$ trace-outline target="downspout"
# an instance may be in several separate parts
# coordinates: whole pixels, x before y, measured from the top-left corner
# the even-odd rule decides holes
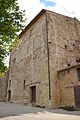
[[[51,109],[51,91],[50,78],[50,70],[49,57],[49,51],[48,38],[48,25],[47,21],[48,23],[47,17],[47,13],[45,11],[46,21],[46,34],[47,46],[47,50],[48,62],[48,74],[49,86],[49,106]]]

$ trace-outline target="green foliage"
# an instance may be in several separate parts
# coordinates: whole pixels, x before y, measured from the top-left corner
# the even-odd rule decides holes
[[[7,66],[5,69],[5,72],[0,72],[0,78],[4,78],[5,74],[8,70]]]
[[[15,39],[11,45],[10,45],[9,50],[10,52],[12,48],[13,48],[17,50],[19,47],[22,41],[18,36],[16,39],[15,37]]]
[[[17,2],[17,0],[0,0],[0,72],[4,72],[5,71],[7,67],[5,66],[4,61],[5,58],[9,53],[8,49],[9,47],[17,36],[20,31],[24,29],[24,25],[23,23],[25,22],[24,15],[25,11],[20,11],[19,6]]]

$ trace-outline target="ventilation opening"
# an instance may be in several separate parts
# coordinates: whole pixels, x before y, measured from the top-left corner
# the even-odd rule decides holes
[[[68,64],[68,68],[70,65],[71,64]]]
[[[64,44],[65,48],[69,47],[66,45],[65,45]]]
[[[47,42],[50,44],[51,44],[51,42]]]

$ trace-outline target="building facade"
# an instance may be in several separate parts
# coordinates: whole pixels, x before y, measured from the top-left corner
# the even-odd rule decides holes
[[[9,76],[7,93],[7,97],[8,101],[16,102],[20,102],[26,104],[31,104],[37,106],[49,108],[53,108],[51,109],[67,106],[73,106],[75,107],[80,105],[80,53],[80,23],[76,18],[72,18],[53,12],[46,10],[42,10],[29,24],[19,36],[22,42],[21,43],[18,48],[18,49],[13,48],[11,51],[10,58],[10,63]]]
[[[9,75],[8,71],[7,71],[4,76],[5,77],[0,78],[0,102],[5,102],[6,101],[7,91],[8,79],[8,73]]]

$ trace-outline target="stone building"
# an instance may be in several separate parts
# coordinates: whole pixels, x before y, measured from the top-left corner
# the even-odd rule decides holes
[[[6,100],[7,93],[7,89],[8,77],[8,71],[7,71],[2,79],[1,77],[0,80],[0,102],[5,102]]]
[[[42,10],[27,26],[24,30],[19,36],[22,41],[18,49],[12,49],[10,56],[10,66],[9,73],[8,88],[7,93],[8,101],[16,102],[19,103],[19,102],[27,104],[31,104],[37,106],[39,106],[49,108],[53,108],[51,109],[67,106],[72,106],[76,107],[76,106],[80,107],[80,54],[80,22],[75,18],[68,17],[57,13],[46,10]]]

